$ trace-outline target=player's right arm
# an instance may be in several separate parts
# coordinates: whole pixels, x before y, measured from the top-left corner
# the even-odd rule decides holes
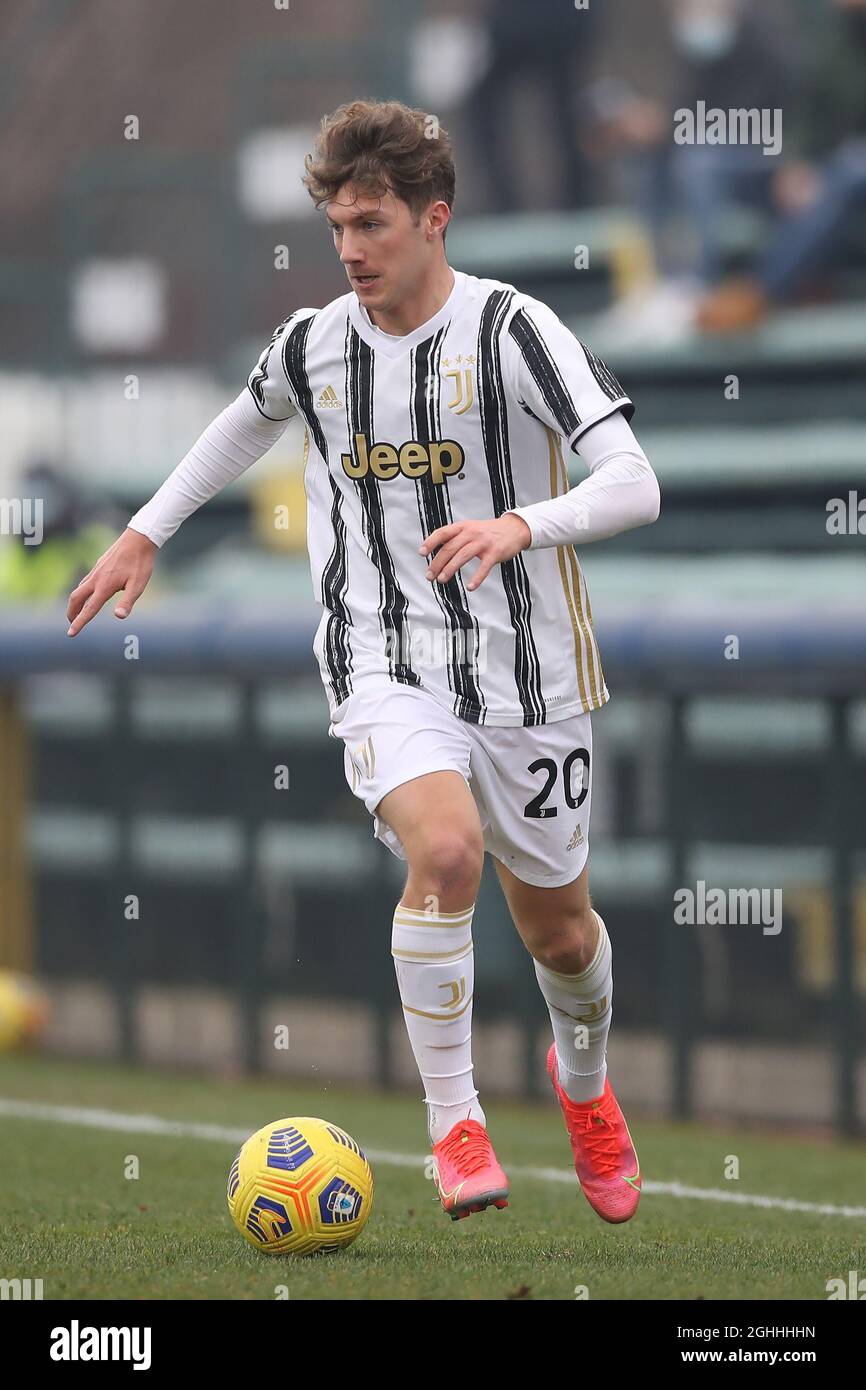
[[[69,636],[76,636],[115,594],[122,595],[114,610],[116,618],[126,618],[150,579],[157,551],[192,513],[252,465],[277,442],[296,409],[288,393],[281,351],[282,333],[291,318],[279,326],[250,375],[245,389],[213,420],[153,497],[131,519],[127,528],[71,593],[67,610]]]

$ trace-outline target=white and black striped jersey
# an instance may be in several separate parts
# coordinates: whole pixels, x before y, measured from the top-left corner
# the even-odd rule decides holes
[[[504,283],[457,272],[451,295],[435,316],[404,337],[395,337],[378,330],[353,291],[320,309],[300,308],[279,325],[247,382],[261,416],[278,422],[300,414],[307,431],[305,475],[308,544],[315,593],[324,608],[314,647],[333,710],[372,674],[431,690],[466,721],[503,725],[535,725],[598,708],[608,699],[584,578],[572,545],[529,550],[494,568],[480,587],[468,593],[461,570],[444,585],[427,581],[420,543],[433,530],[454,520],[489,518],[569,490],[565,455],[587,429],[619,409],[629,420],[634,406],[604,363],[572,334],[549,307]]]

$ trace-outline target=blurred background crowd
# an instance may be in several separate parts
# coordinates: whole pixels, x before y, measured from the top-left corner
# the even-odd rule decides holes
[[[333,966],[356,957],[348,905],[362,895],[370,933],[384,932],[397,878],[343,784],[311,658],[289,674],[272,669],[282,630],[198,674],[177,664],[171,629],[185,614],[270,613],[297,621],[301,654],[313,610],[304,547],[303,432],[292,427],[270,456],[187,524],[165,551],[139,613],[153,621],[152,664],[131,674],[94,644],[72,659],[54,641],[63,631],[60,601],[243,382],[275,325],[298,305],[322,305],[346,289],[344,273],[299,177],[321,115],[355,96],[396,98],[438,115],[456,144],[457,198],[447,246],[452,265],[537,294],[605,358],[638,404],[634,427],[661,479],[664,512],[656,527],[594,548],[585,559],[603,654],[608,626],[613,704],[600,717],[593,884],[619,937],[618,1007],[632,1070],[623,1097],[737,1110],[772,1092],[778,1119],[831,1118],[849,1128],[866,1103],[861,1053],[866,981],[866,878],[861,861],[866,714],[861,680],[820,645],[828,625],[843,623],[838,651],[858,652],[866,589],[857,490],[863,487],[866,342],[866,0],[309,0],[241,5],[227,0],[27,0],[0,8],[0,750],[5,762],[0,844],[0,965],[39,973],[51,990],[53,1046],[203,1064],[263,1063],[248,1026],[274,992],[332,1001],[333,1066],[394,1079],[402,1066],[386,951],[368,949],[370,979]],[[679,980],[690,997],[674,1044],[660,1031],[655,980],[671,882],[684,872],[720,883],[784,886],[788,929],[779,939],[703,929]],[[491,1049],[535,1050],[544,1031],[520,954],[493,898],[478,915],[480,1020],[487,971]],[[715,673],[695,692],[643,667],[639,634],[648,613],[718,650]],[[799,629],[769,684],[744,657],[734,681],[721,642],[758,616],[770,651],[778,621]],[[755,111],[764,141],[677,140],[681,111]],[[149,885],[150,929],[126,933],[117,906],[131,883]],[[679,744],[688,743],[687,810],[672,811],[666,781]],[[42,542],[14,534],[15,498],[43,501]],[[288,749],[293,791],[277,808],[269,766]],[[669,1046],[693,1055],[700,1085],[670,1075]],[[831,530],[826,508],[844,498],[851,524]],[[826,781],[836,756],[855,771],[845,786]],[[321,1006],[306,1018],[320,1057]],[[273,527],[276,503],[288,504],[289,528]],[[229,1007],[241,982],[246,1015]]]
[[[343,287],[340,271],[298,175],[320,114],[352,95],[375,90],[436,112],[452,132],[459,156],[454,254],[468,270],[515,278],[589,319],[594,339],[620,352],[709,342],[759,328],[785,308],[860,303],[866,289],[866,0],[623,0],[572,5],[564,0],[388,4],[261,6],[248,13],[229,3],[113,7],[105,0],[30,0],[0,14],[4,74],[0,136],[0,359],[10,368],[30,367],[47,386],[8,404],[0,483],[8,494],[34,475],[48,481],[50,545],[18,555],[0,550],[0,594],[63,592],[80,559],[78,539],[62,564],[58,534],[83,535],[85,558],[105,539],[93,511],[115,501],[123,508],[156,480],[188,438],[184,425],[150,430],[134,465],[107,400],[87,421],[100,438],[75,443],[82,465],[58,470],[52,373],[118,364],[198,366],[234,384],[255,346],[297,298],[320,304]],[[747,111],[773,119],[773,147],[743,141],[680,143],[673,138],[678,111]],[[73,493],[92,476],[98,493],[79,506]],[[126,454],[125,480],[105,460],[118,448]],[[275,269],[274,242],[286,241],[289,268]],[[565,247],[588,248],[579,275]],[[208,390],[199,372],[192,389],[203,402]]]

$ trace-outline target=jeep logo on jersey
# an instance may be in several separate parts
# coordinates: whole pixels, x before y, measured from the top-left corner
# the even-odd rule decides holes
[[[412,439],[398,447],[383,442],[372,446],[364,433],[355,433],[354,438],[354,454],[343,453],[341,457],[344,470],[349,477],[355,479],[366,477],[370,473],[382,480],[392,479],[399,473],[408,478],[418,478],[428,474],[432,483],[441,484],[446,476],[458,473],[464,465],[465,457],[461,444],[453,440],[430,441],[426,444]]]

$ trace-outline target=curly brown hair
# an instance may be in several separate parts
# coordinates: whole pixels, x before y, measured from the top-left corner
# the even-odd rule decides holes
[[[341,187],[350,180],[356,190],[378,198],[390,191],[408,205],[415,223],[431,202],[443,200],[451,209],[455,192],[455,170],[450,138],[434,116],[396,101],[357,100],[341,106],[322,119],[313,155],[306,155],[304,184],[318,209],[333,199]]]

